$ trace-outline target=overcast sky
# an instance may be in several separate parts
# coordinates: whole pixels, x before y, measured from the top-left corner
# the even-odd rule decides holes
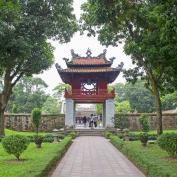
[[[55,63],[59,63],[59,64],[62,68],[66,68],[65,62],[64,62],[63,58],[65,57],[71,59],[71,54],[69,50],[74,49],[75,53],[77,53],[82,56],[86,56],[86,52],[88,48],[90,48],[92,52],[92,56],[96,56],[100,54],[106,48],[105,46],[101,46],[99,42],[96,37],[87,37],[86,35],[82,35],[82,37],[79,33],[75,33],[73,37],[69,43],[65,44],[59,44],[58,41],[51,41],[51,43],[55,48],[54,55],[55,59]],[[116,57],[112,66],[115,67],[121,62],[124,62],[124,68],[129,68],[132,66],[130,58],[128,56],[127,57],[123,51],[123,47],[124,46],[120,45],[117,47],[111,47],[111,46],[107,48],[107,54],[106,56],[108,59],[112,57]],[[62,82],[58,74],[54,64],[50,69],[39,75],[36,77],[40,77],[48,84],[49,88],[48,90],[50,91],[57,85]],[[80,6],[86,0],[74,0],[74,12],[76,16],[78,20],[81,13]],[[125,82],[125,80],[122,76],[122,74],[121,73],[115,81],[116,82]]]

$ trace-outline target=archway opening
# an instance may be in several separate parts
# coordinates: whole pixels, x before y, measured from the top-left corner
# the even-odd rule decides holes
[[[102,129],[104,126],[104,119],[103,104],[92,104],[76,103],[75,106],[75,114],[74,118],[75,128],[78,129]]]

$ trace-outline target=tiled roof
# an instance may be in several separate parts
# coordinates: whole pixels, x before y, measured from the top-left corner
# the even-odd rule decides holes
[[[119,70],[115,68],[105,67],[101,67],[93,68],[95,67],[89,68],[84,67],[82,68],[69,68],[58,71],[61,73],[63,72],[66,73],[93,73],[108,72],[119,71]]]
[[[73,59],[71,62],[67,62],[70,64],[79,65],[95,65],[106,64],[110,63],[110,62],[102,58],[77,58]]]

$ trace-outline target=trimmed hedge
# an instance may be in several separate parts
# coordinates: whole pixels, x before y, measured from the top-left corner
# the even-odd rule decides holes
[[[158,145],[164,150],[167,151],[169,155],[173,157],[177,157],[177,133],[170,133],[166,134],[163,134],[159,137],[157,143],[158,141]]]
[[[110,139],[110,136],[113,134],[111,132],[107,131],[106,132],[105,130],[104,135],[107,139]]]
[[[44,135],[39,135],[43,137],[43,143],[46,143],[44,142],[48,143],[46,142],[51,143],[54,141],[54,138],[52,134],[48,134]],[[30,142],[34,142],[34,139],[35,135],[31,135],[27,136]],[[60,139],[64,139],[66,135],[62,134],[58,134],[58,138]]]
[[[125,142],[118,137],[119,136],[111,135],[110,138],[111,143],[124,154],[138,167],[144,172],[146,176],[151,177],[177,177],[177,173],[176,166],[171,165],[169,162],[163,159],[164,158],[166,157],[166,152],[160,150],[158,146],[157,145],[153,145],[149,147],[142,147],[139,141],[129,142]]]
[[[40,174],[35,177],[47,177],[51,170],[56,166],[57,162],[61,159],[72,143],[72,138],[73,140],[72,136],[69,135],[65,137],[60,143],[60,149],[59,147],[58,152],[56,156],[50,161],[48,163],[44,169]]]
[[[140,140],[140,138],[141,134],[139,132],[139,134],[131,132],[129,132],[129,135],[130,141],[135,141]],[[148,135],[148,140],[156,140],[157,138],[157,134],[149,134],[148,132],[149,137]]]
[[[122,150],[125,144],[123,140],[118,137],[119,136],[110,135],[110,140],[113,145],[120,150]]]

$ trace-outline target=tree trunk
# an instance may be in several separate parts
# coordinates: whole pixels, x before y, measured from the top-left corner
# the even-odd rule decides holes
[[[159,135],[163,133],[162,118],[162,114],[161,101],[159,92],[158,87],[155,81],[153,81],[153,89],[155,100],[156,110],[157,124],[157,135]]]
[[[5,135],[4,128],[4,111],[1,107],[0,105],[0,137]]]

